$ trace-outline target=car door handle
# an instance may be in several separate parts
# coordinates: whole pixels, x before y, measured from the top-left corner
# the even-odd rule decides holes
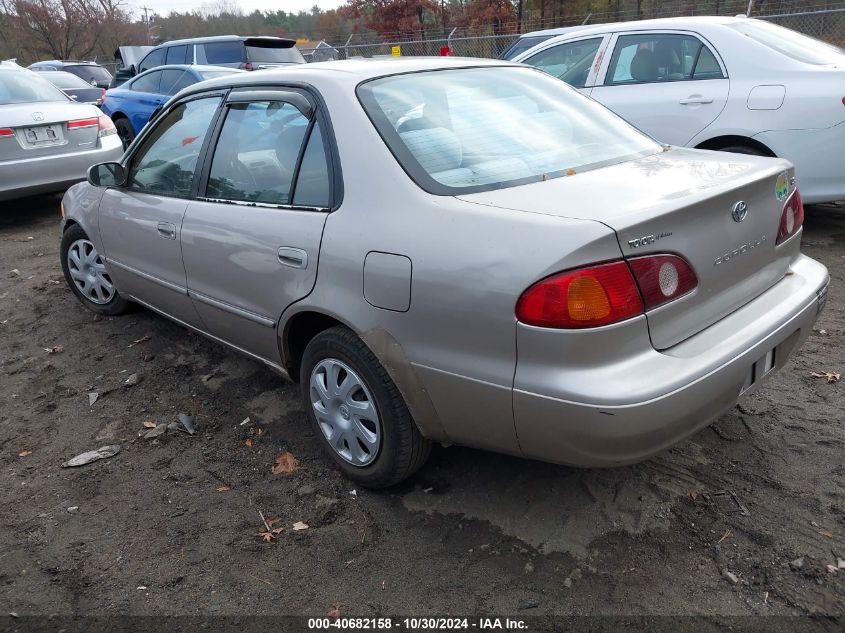
[[[163,237],[169,239],[176,240],[176,228],[173,224],[165,222],[159,222],[157,226],[158,233]]]
[[[682,99],[678,102],[682,105],[691,105],[708,104],[713,103],[714,99],[697,95],[693,95],[687,98]]]
[[[307,253],[302,249],[290,247],[280,247],[278,250],[278,259],[281,264],[291,267],[301,269],[305,269],[307,266]]]

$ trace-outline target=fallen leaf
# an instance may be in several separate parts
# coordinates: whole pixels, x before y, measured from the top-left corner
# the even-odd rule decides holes
[[[253,442],[252,438],[248,438],[244,441],[244,445],[249,448],[250,448],[253,446]]]
[[[156,422],[155,422],[151,420],[145,420],[144,419],[143,424],[144,427],[149,429],[154,428],[157,426]]]
[[[340,618],[341,614],[340,604],[332,604],[330,608],[327,613],[327,617],[334,621]]]
[[[271,528],[280,522],[281,522],[281,518],[279,517],[273,517],[265,519],[267,526],[267,527]]]
[[[144,336],[131,342],[128,346],[128,348],[131,348],[137,345],[139,345],[152,339],[150,337],[146,335]]]
[[[218,492],[223,492],[231,490],[232,489],[228,486],[224,485],[220,486],[215,490]]]
[[[720,544],[729,537],[731,536],[732,532],[731,528],[728,528],[720,539],[719,538],[718,544]]]
[[[120,451],[120,445],[108,445],[96,450],[89,451],[76,456],[68,461],[63,463],[61,467],[74,467],[84,465],[98,460],[112,457]]]
[[[294,473],[298,469],[299,465],[298,461],[292,453],[286,451],[277,457],[274,465],[271,470],[273,475],[284,474],[288,475]]]
[[[819,530],[819,534],[828,538],[832,539],[834,537],[833,536],[832,532],[825,530]]]
[[[309,528],[309,525],[301,521],[295,522],[292,527],[294,531],[299,531],[304,530]]]
[[[688,492],[688,497],[695,501],[696,499],[699,494],[697,491],[693,490],[692,490]]]
[[[270,530],[266,530],[265,528],[260,528],[258,531],[259,536],[261,536],[265,542],[269,542],[276,537],[276,536],[284,531],[284,528],[274,528]]]
[[[53,354],[60,353],[64,352],[64,347],[60,345],[58,345],[51,348],[44,348],[45,351],[49,354]]]
[[[20,457],[26,457],[32,454],[32,451],[28,450],[23,450],[17,455]]]
[[[825,378],[827,383],[833,383],[839,381],[842,374],[829,372],[825,371],[826,372],[812,372],[811,376],[815,378]]]

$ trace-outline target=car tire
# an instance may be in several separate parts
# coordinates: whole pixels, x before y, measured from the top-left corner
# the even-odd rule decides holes
[[[135,137],[135,132],[129,120],[123,117],[119,117],[114,122],[118,136],[123,144],[124,151],[131,143]]]
[[[758,148],[746,145],[733,145],[725,147],[719,149],[719,151],[741,154],[761,156],[767,156],[768,154]]]
[[[397,387],[385,369],[364,342],[346,327],[337,326],[326,330],[314,337],[306,347],[301,363],[300,384],[302,399],[316,436],[330,458],[346,477],[367,488],[385,488],[398,483],[416,472],[426,462],[431,450],[431,442],[421,435]]]
[[[75,224],[68,228],[63,234],[60,247],[61,265],[67,284],[82,304],[90,310],[100,315],[113,316],[126,312],[131,306],[130,302],[122,298],[113,283],[101,257],[85,232],[80,226]]]

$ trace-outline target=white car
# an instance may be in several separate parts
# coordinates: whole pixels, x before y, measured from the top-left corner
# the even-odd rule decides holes
[[[589,26],[548,39],[514,58],[557,76],[625,118],[630,123],[665,144],[786,158],[794,164],[805,203],[845,200],[845,161],[841,158],[845,140],[845,50],[765,21],[740,17],[685,17]]]

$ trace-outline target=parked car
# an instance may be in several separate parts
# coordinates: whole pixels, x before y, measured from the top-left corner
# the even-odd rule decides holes
[[[78,76],[64,71],[45,72],[40,76],[58,88],[74,101],[99,106],[103,103],[103,99],[106,92],[104,88],[93,86],[82,79]]]
[[[784,365],[811,330],[825,301],[829,278],[825,267],[800,253],[803,208],[791,166],[786,160],[662,146],[550,75],[524,65],[443,57],[334,62],[219,78],[188,88],[167,104],[120,160],[92,167],[88,181],[65,194],[60,258],[69,287],[86,308],[115,316],[135,301],[254,358],[299,383],[304,406],[319,442],[343,473],[363,485],[377,487],[397,483],[424,464],[432,442],[453,443],[581,466],[610,466],[644,459],[700,429]]]
[[[675,145],[787,158],[795,165],[806,203],[845,200],[845,170],[841,159],[845,138],[845,52],[839,48],[768,22],[744,17],[697,17],[664,19],[593,26],[552,38],[513,59],[544,69],[576,87],[661,142]]]
[[[233,35],[178,40],[165,43],[151,50],[135,65],[130,65],[128,74],[131,76],[163,65],[190,64],[221,66],[249,71],[305,63],[303,56],[296,47],[295,40],[285,38],[266,36],[245,37]],[[122,78],[127,73],[121,73]]]
[[[115,50],[114,59],[117,68],[108,88],[114,88],[120,86],[135,75],[138,63],[143,57],[155,47],[153,46],[120,46]]]
[[[576,25],[578,26],[562,27],[542,30],[531,32],[521,35],[507,48],[499,55],[499,59],[508,60],[512,60],[522,53],[556,36],[572,32],[586,27],[583,25]]]
[[[113,119],[123,146],[127,148],[137,134],[146,124],[154,112],[158,108],[179,91],[198,82],[243,71],[213,66],[191,66],[182,64],[162,66],[146,71],[119,87],[108,90],[101,109]]]
[[[120,159],[123,150],[111,120],[94,106],[75,102],[39,74],[25,69],[12,62],[1,62],[0,67],[0,201],[41,193],[60,191],[85,178],[87,168],[96,163]]]
[[[63,71],[76,75],[89,84],[105,89],[109,87],[112,77],[111,73],[105,68],[93,62],[86,61],[66,60],[68,61],[50,60],[31,64],[28,68],[33,71],[42,72]]]

